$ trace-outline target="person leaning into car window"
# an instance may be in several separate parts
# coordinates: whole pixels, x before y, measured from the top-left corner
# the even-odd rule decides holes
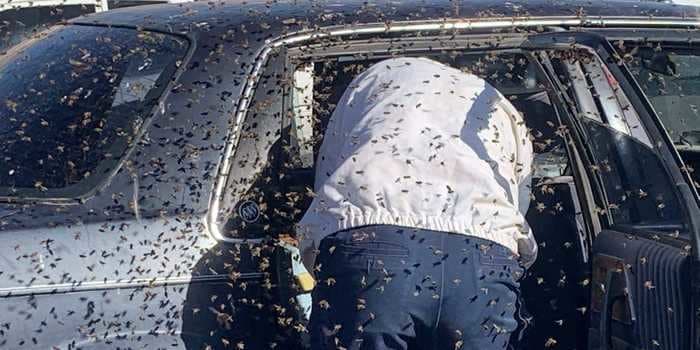
[[[531,142],[522,118],[508,100],[483,79],[425,58],[396,58],[379,62],[355,78],[343,95],[329,122],[317,161],[314,199],[299,224],[304,261],[316,277],[310,326],[312,349],[502,349],[507,347],[510,334],[517,328],[515,313],[523,267],[533,264],[538,250],[524,217],[529,201],[530,170],[533,156]]]

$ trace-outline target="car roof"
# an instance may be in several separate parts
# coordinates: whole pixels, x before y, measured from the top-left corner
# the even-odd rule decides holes
[[[379,4],[371,4],[364,0],[340,0],[318,1],[225,0],[208,2],[202,1],[174,4],[159,4],[125,8],[84,16],[70,21],[75,23],[130,26],[162,31],[195,34],[220,30],[229,26],[235,26],[246,23],[259,25],[248,29],[262,34],[267,26],[273,26],[277,23],[285,23],[286,31],[356,23],[421,20],[436,20],[448,18],[476,19],[514,17],[571,17],[584,18],[631,17],[650,19],[664,17],[671,17],[687,19],[700,19],[700,7],[628,0],[591,1],[587,0],[515,0],[511,1],[491,0],[429,0],[406,2],[383,2]]]

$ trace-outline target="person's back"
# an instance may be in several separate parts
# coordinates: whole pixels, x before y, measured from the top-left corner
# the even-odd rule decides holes
[[[318,251],[315,268],[317,279],[311,323],[313,349],[454,348],[459,345],[502,349],[516,324],[514,317],[521,263],[530,264],[536,256],[536,245],[523,216],[528,204],[530,171],[532,151],[524,123],[509,101],[482,79],[427,59],[400,58],[380,62],[358,76],[342,97],[326,130],[317,165],[314,200],[299,225],[307,266]]]

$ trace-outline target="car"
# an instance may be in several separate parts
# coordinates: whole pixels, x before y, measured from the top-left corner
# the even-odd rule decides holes
[[[369,66],[395,56],[426,56],[483,77],[509,98],[526,119],[536,151],[531,204],[527,217],[539,243],[540,257],[522,280],[523,317],[518,349],[694,349],[700,346],[698,306],[700,299],[698,178],[700,143],[698,119],[700,15],[697,7],[613,0],[594,4],[587,1],[460,1],[382,2],[344,1],[304,2],[226,0],[131,7],[79,17],[33,36],[0,56],[0,250],[0,349],[303,349],[308,342],[309,281],[294,245],[295,225],[313,196],[315,154],[334,106],[354,77]]]

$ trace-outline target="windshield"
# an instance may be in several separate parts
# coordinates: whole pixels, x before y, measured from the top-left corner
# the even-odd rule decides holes
[[[56,197],[76,197],[88,191],[115,169],[118,161],[134,141],[142,124],[149,114],[175,64],[186,52],[186,41],[172,36],[129,29],[83,26],[58,26],[33,39],[11,49],[4,57],[0,56],[0,184],[0,195],[7,196]]]

